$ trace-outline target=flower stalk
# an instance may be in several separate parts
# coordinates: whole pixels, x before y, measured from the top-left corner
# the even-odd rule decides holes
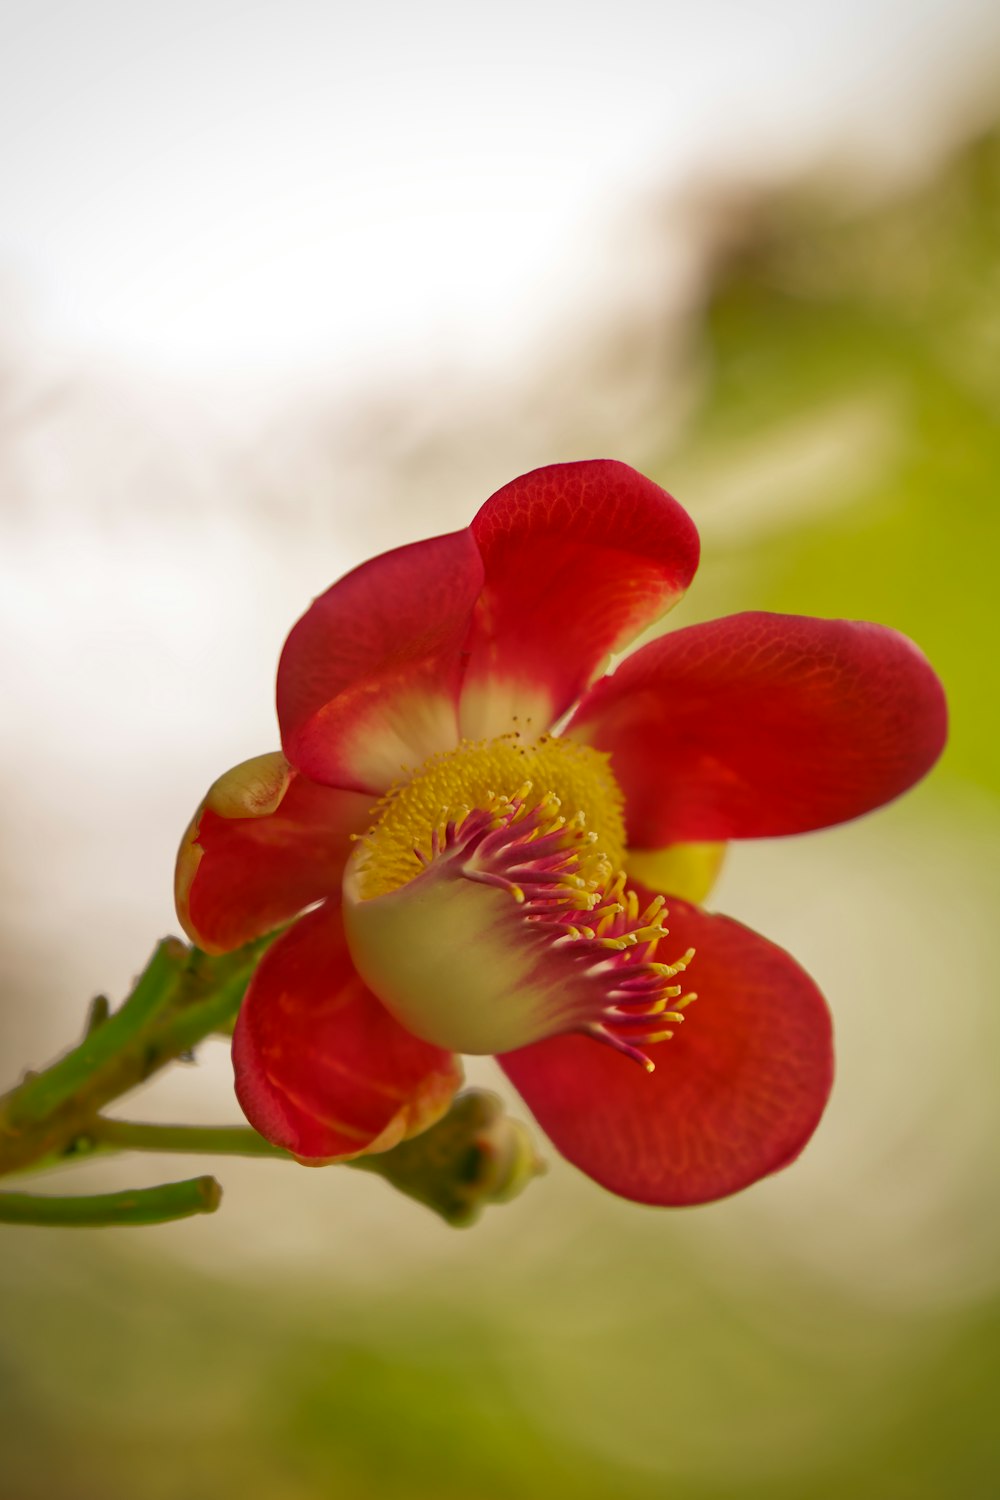
[[[222,1190],[216,1179],[210,1176],[202,1176],[147,1189],[132,1189],[117,1193],[77,1196],[42,1196],[24,1193],[0,1193],[0,1223],[63,1227],[146,1226],[216,1211],[221,1200]]]
[[[171,937],[160,942],[128,997],[117,1011],[94,1024],[101,1011],[92,1009],[83,1040],[43,1072],[31,1074],[0,1100],[0,1176],[29,1166],[40,1159],[70,1151],[78,1137],[85,1136],[103,1106],[131,1090],[234,1018],[265,941],[250,945],[220,959],[211,958]]]
[[[268,938],[221,957],[212,957],[172,937],[160,942],[125,1002],[113,1013],[103,995],[92,1003],[81,1042],[43,1071],[29,1074],[0,1100],[0,1176],[39,1172],[123,1151],[296,1160],[247,1126],[211,1127],[138,1122],[107,1117],[104,1108],[212,1035],[229,1031]],[[394,1188],[428,1207],[453,1226],[473,1223],[487,1204],[512,1198],[543,1168],[524,1126],[507,1118],[497,1097],[475,1089],[458,1097],[445,1117],[423,1134],[389,1151],[343,1163],[384,1177]],[[107,1194],[63,1196],[0,1192],[0,1223],[72,1227],[152,1225],[217,1210],[223,1190],[214,1177],[206,1177]]]

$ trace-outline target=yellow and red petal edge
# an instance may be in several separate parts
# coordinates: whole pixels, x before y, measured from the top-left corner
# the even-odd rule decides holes
[[[321,787],[298,774],[278,751],[253,758],[229,770],[213,784],[184,835],[178,856],[175,879],[176,908],[185,933],[199,946],[212,954],[228,951],[273,930],[316,901],[339,893],[352,835],[363,831],[370,821],[372,799],[369,795]]]
[[[686,1013],[685,1025],[653,1051],[655,1071],[645,1072],[626,1057],[581,1035],[557,1036],[499,1057],[503,1068],[558,1151],[589,1176],[619,1196],[662,1206],[692,1205],[724,1197],[789,1164],[806,1145],[823,1112],[833,1079],[832,1029],[828,1009],[816,985],[786,952],[735,921],[671,900],[666,917],[672,946],[696,949],[690,976],[699,996]]]
[[[678,630],[641,648],[587,694],[567,726],[566,735],[611,754],[612,769],[626,797],[629,845],[653,847],[676,841],[717,841],[798,833],[846,821],[894,799],[926,774],[941,753],[948,733],[944,690],[925,657],[909,639],[886,627],[860,622],[747,612]]]
[[[232,1042],[237,1097],[250,1123],[269,1140],[307,1162],[317,1164],[385,1150],[428,1128],[445,1112],[462,1080],[461,1066],[451,1053],[421,1041],[402,1028],[358,977],[347,950],[339,908],[331,901],[304,916],[267,951],[255,972],[238,1017]]]

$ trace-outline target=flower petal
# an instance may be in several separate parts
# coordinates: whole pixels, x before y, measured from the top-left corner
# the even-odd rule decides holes
[[[611,753],[613,770],[625,793],[629,844],[651,847],[675,841],[714,841],[795,833],[846,821],[893,799],[922,777],[941,753],[946,737],[946,706],[940,682],[916,645],[897,632],[876,624],[749,612],[685,628],[649,643],[593,688],[566,729],[568,735]]]
[[[339,890],[343,869],[351,849],[350,834],[365,831],[371,820],[371,795],[322,787],[295,772],[279,751],[249,760],[227,772],[213,784],[185,834],[177,859],[175,889],[178,916],[189,938],[208,952],[223,953],[255,938],[295,916],[308,905]]]
[[[815,984],[787,953],[738,923],[675,900],[668,914],[671,945],[697,949],[687,977],[699,993],[673,1037],[650,1049],[656,1072],[648,1073],[612,1049],[580,1035],[558,1036],[499,1058],[502,1065],[561,1154],[597,1181],[621,1196],[656,1205],[694,1204],[724,1197],[789,1164],[803,1148],[819,1121],[831,1086],[833,1069],[831,1023],[825,1003]]]
[[[238,1017],[232,1042],[237,1096],[250,1123],[269,1140],[310,1161],[321,1162],[389,1149],[401,1140],[427,1128],[444,1113],[461,1081],[460,1065],[451,1054],[417,1040],[399,1026],[357,976],[346,949],[339,909],[330,902],[303,917],[267,951],[256,971]]]
[[[430,754],[457,744],[457,702],[467,633],[483,575],[479,551],[469,531],[462,531],[395,549],[358,567],[324,593],[290,631],[278,669],[277,702],[283,748],[291,763],[318,782],[380,793],[398,779],[401,766],[421,764]]]
[[[549,466],[520,477],[497,492],[480,510],[471,526],[482,553],[486,577],[475,619],[461,707],[461,733],[472,739],[488,738],[528,724],[538,731],[548,729],[577,698],[605,660],[673,605],[683,593],[697,568],[699,540],[693,523],[673,497],[626,465],[609,459]]]
[[[626,869],[631,884],[638,883],[656,892],[678,897],[697,905],[705,901],[716,883],[726,852],[726,843],[673,843],[658,849],[629,848],[627,852]]]

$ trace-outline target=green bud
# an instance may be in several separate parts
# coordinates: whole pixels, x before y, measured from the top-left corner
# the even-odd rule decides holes
[[[463,1227],[474,1223],[488,1204],[508,1202],[545,1170],[526,1125],[506,1115],[502,1101],[495,1095],[481,1090],[471,1090],[458,1096],[445,1116],[426,1131],[387,1152],[355,1159],[348,1165],[380,1174],[399,1190],[430,1207],[452,1225]]]

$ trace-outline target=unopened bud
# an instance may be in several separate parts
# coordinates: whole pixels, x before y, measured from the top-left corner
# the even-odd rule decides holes
[[[384,1153],[357,1158],[350,1165],[382,1175],[398,1189],[430,1207],[455,1226],[472,1224],[488,1204],[511,1201],[545,1168],[526,1125],[506,1115],[501,1099],[483,1090],[471,1090],[458,1096],[447,1114],[430,1129]]]

